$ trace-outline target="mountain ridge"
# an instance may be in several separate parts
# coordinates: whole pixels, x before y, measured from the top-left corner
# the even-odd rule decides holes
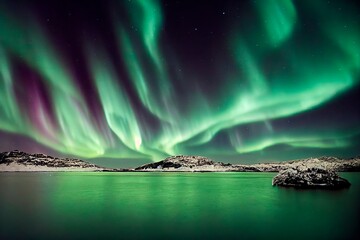
[[[177,156],[172,156],[158,162],[145,164],[134,169],[136,171],[141,171],[145,172],[154,171],[159,171],[166,172],[164,171],[183,172],[193,172],[197,171],[204,172],[277,172],[292,167],[297,167],[301,168],[310,167],[320,167],[335,171],[360,171],[360,157],[356,157],[351,159],[341,159],[334,157],[327,157],[325,156],[317,158],[309,158],[305,159],[271,163],[260,163],[248,165],[240,164],[233,164],[220,162],[216,162],[208,158],[200,156],[192,156],[181,155]]]
[[[169,157],[157,162],[148,163],[132,169],[108,168],[96,165],[79,159],[67,158],[59,158],[50,156],[40,153],[31,154],[15,150],[13,151],[0,153],[0,172],[9,171],[80,171],[111,172],[133,171],[136,172],[278,172],[290,168],[303,168],[320,167],[329,170],[338,172],[351,171],[360,171],[360,157],[346,159],[342,159],[334,157],[328,157],[310,158],[299,160],[294,160],[281,162],[263,163],[249,164],[251,165],[225,163],[221,162],[217,162],[209,158],[203,156],[181,155]]]
[[[71,158],[59,158],[47,155],[40,153],[28,153],[17,150],[6,152],[0,152],[0,172],[3,171],[116,171],[119,169],[114,169],[102,167],[79,159]]]

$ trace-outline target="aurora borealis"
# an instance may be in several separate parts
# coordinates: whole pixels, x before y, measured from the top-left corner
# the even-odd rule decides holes
[[[39,149],[82,158],[112,158],[122,163],[140,159],[156,161],[166,156],[179,154],[202,155],[226,162],[249,162],[290,159],[323,155],[348,156],[358,155],[360,147],[360,86],[360,10],[356,1],[273,0],[241,1],[160,1],[155,0],[103,1],[2,1],[0,3],[0,122],[1,150],[24,149]]]

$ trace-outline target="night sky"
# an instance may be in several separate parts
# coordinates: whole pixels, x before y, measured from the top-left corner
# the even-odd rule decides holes
[[[62,0],[55,1],[0,0],[0,151],[18,150],[47,153],[56,156],[70,156],[110,165],[131,166],[150,161],[157,161],[169,155],[203,155],[222,162],[249,163],[287,160],[326,155],[348,157],[360,155],[360,8],[357,1],[343,0],[240,0],[226,1],[127,0],[109,1],[100,0],[84,1]]]

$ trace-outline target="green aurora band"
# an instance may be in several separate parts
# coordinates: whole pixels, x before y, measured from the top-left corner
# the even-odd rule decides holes
[[[59,152],[85,158],[143,158],[155,160],[168,155],[183,154],[237,155],[262,151],[272,146],[283,144],[293,147],[328,149],[349,147],[353,144],[352,139],[360,134],[359,124],[336,127],[332,126],[308,129],[301,127],[291,131],[274,130],[271,121],[293,116],[317,108],[356,86],[359,80],[360,66],[360,31],[358,18],[350,6],[339,1],[338,5],[344,9],[342,18],[328,18],[336,13],[323,1],[314,1],[270,0],[253,4],[254,15],[249,19],[255,26],[251,28],[243,28],[237,23],[229,24],[229,33],[223,38],[224,46],[218,47],[231,61],[231,70],[226,74],[210,73],[218,79],[217,94],[208,94],[197,81],[200,77],[184,66],[182,75],[175,75],[173,68],[181,62],[176,56],[176,49],[170,50],[161,45],[166,39],[161,30],[165,20],[160,2],[155,0],[135,0],[118,6],[126,9],[128,14],[126,24],[120,18],[115,7],[112,12],[113,27],[117,45],[116,53],[122,61],[115,63],[102,45],[84,41],[83,51],[86,56],[88,69],[97,93],[103,116],[94,116],[81,91],[72,68],[40,24],[32,17],[28,21],[18,20],[4,9],[0,9],[0,130],[27,136]],[[15,93],[16,83],[14,61],[23,63],[39,75],[49,94],[54,120],[35,90],[31,110],[36,117],[36,121],[25,112]],[[298,10],[298,5],[307,9],[319,24],[318,41],[311,41],[301,37],[301,15]],[[259,130],[250,137],[242,133],[243,126],[258,124]],[[217,146],[216,140],[219,135],[226,136],[230,146]],[[273,64],[270,70],[264,71],[266,63],[278,57],[284,64]],[[129,81],[136,94],[127,93],[123,81]],[[118,74],[118,65],[125,69],[125,74]],[[155,120],[155,124],[149,123],[148,116]],[[187,89],[186,93],[178,89]]]

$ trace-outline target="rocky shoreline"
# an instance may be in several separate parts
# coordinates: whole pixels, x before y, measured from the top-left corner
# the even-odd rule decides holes
[[[132,172],[279,172],[291,168],[295,169],[308,168],[321,168],[330,171],[340,172],[353,171],[360,171],[360,157],[349,159],[340,159],[333,157],[328,157],[312,158],[301,160],[280,162],[276,163],[262,163],[249,165],[233,164],[214,161],[208,158],[200,156],[188,156],[182,155],[169,157],[161,161],[143,165],[133,169],[122,169],[102,167],[82,160],[69,158],[58,158],[42,154],[30,154],[16,150],[14,151],[0,153],[0,172],[9,171],[84,171],[117,172],[131,171]]]
[[[30,154],[16,150],[9,152],[4,152],[0,153],[0,172],[57,172],[61,171],[68,172],[149,172],[280,172],[273,179],[272,186],[303,188],[318,188],[337,189],[350,187],[350,183],[345,179],[338,176],[335,172],[346,171],[360,171],[360,158],[344,159],[340,159],[332,157],[311,158],[302,160],[281,162],[277,163],[263,163],[259,164],[245,165],[216,162],[208,158],[200,156],[188,156],[182,155],[169,157],[161,161],[143,165],[133,169],[122,169],[106,168],[77,159],[65,158],[57,158],[42,154]]]

